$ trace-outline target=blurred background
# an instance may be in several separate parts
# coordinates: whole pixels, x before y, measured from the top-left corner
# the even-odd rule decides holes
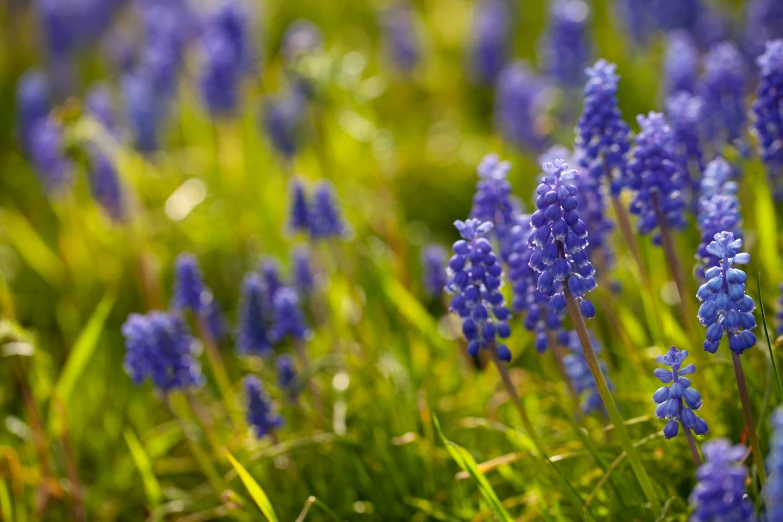
[[[469,216],[479,160],[491,151],[510,161],[514,196],[528,209],[540,170],[537,158],[555,144],[572,149],[587,67],[600,57],[617,64],[620,111],[635,132],[635,115],[664,109],[667,97],[680,88],[699,90],[700,59],[720,42],[731,41],[739,51],[748,101],[756,83],[755,61],[768,39],[783,36],[783,6],[780,1],[662,0],[529,1],[497,0],[353,1],[129,0],[3,0],[0,11],[0,204],[0,417],[0,517],[10,520],[255,520],[261,517],[219,447],[231,450],[264,488],[281,520],[295,520],[312,494],[311,519],[481,520],[486,508],[471,481],[454,479],[458,469],[433,431],[432,416],[436,412],[447,435],[469,449],[478,462],[529,449],[499,397],[496,374],[480,370],[466,355],[440,296],[427,294],[420,261],[422,247],[431,243],[447,246],[457,238],[452,222]],[[122,326],[129,314],[169,308],[177,255],[194,254],[225,320],[218,344],[237,395],[244,375],[259,374],[285,420],[276,442],[228,425],[227,412],[241,404],[225,404],[206,361],[207,384],[192,400],[172,399],[174,416],[148,382],[136,387],[124,372]],[[263,262],[277,263],[287,279],[296,247],[307,247],[317,276],[316,295],[304,312],[314,331],[307,348],[324,404],[306,396],[291,404],[275,384],[274,365],[259,357],[237,357],[235,331],[243,276]],[[662,331],[649,326],[626,244],[616,240],[615,296],[597,299],[613,309],[590,324],[602,342],[624,416],[642,418],[633,428],[638,440],[660,428],[648,406],[652,374],[639,371],[668,344],[695,345],[678,321],[678,299],[659,251],[645,239],[639,242],[664,307]],[[562,449],[564,472],[587,497],[602,472],[579,448],[556,396],[563,391],[550,361],[535,352],[532,335],[515,323],[512,373],[538,423]],[[782,276],[777,211],[749,135],[724,151],[741,165],[746,244],[770,308]],[[580,507],[565,501],[554,478],[520,464],[493,468],[492,485],[522,520],[581,519]],[[310,194],[324,179],[330,183],[347,228],[342,237],[316,241],[289,230],[291,186],[296,178]],[[673,492],[672,512],[684,513],[693,470],[680,470],[688,448],[656,439],[644,448],[652,477]],[[641,509],[622,505],[623,494],[609,487],[594,492],[594,517],[609,520],[644,520]],[[730,393],[724,392],[728,407],[707,412],[713,432],[741,440],[743,425]],[[752,394],[768,407],[768,374],[763,353],[749,360]],[[693,218],[676,241],[690,271],[699,235]],[[694,52],[695,70],[675,88],[674,61]],[[201,447],[224,481],[221,487],[207,479],[194,444]],[[627,466],[609,481],[641,498]],[[725,359],[714,359],[714,376],[731,375]],[[609,441],[599,450],[610,462],[621,450]],[[599,432],[605,421],[597,414],[586,422]]]

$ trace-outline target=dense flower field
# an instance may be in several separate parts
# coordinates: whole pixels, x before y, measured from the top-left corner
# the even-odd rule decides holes
[[[783,521],[783,249],[783,3],[779,0],[391,0],[382,2],[247,0],[8,0],[0,6],[0,86],[7,101],[0,120],[0,521],[419,520]]]

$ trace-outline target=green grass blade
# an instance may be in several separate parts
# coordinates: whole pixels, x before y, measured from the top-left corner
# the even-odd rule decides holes
[[[242,481],[254,501],[269,522],[278,522],[275,512],[267,496],[261,487],[240,462],[238,462],[228,450],[225,450],[226,455]]]
[[[757,274],[757,294],[762,321],[762,324],[767,342],[768,346],[769,354],[776,381],[779,400],[783,403],[783,388],[774,356],[772,348],[772,344],[770,338],[767,325],[765,311],[761,294],[760,279],[761,281],[760,274]]]
[[[162,490],[153,472],[151,463],[147,453],[131,428],[127,428],[122,432],[128,446],[132,458],[141,476],[144,489],[149,502],[152,507],[156,507],[160,504],[162,496]]]
[[[437,326],[432,316],[412,294],[398,281],[390,276],[383,279],[383,287],[387,296],[394,304],[397,310],[415,327],[435,342],[439,342],[439,336],[437,333]]]
[[[105,324],[116,298],[115,291],[108,291],[96,308],[86,325],[77,338],[54,390],[54,395],[61,403],[66,403],[75,385],[81,377],[89,361],[97,346]]]
[[[479,469],[474,458],[468,451],[455,443],[448,440],[443,433],[437,417],[433,414],[433,418],[436,429],[441,439],[444,443],[449,453],[463,471],[467,472],[478,485],[479,491],[499,520],[506,522],[511,522],[513,520],[500,501],[491,485],[484,475]]]
[[[46,282],[55,287],[59,287],[65,279],[67,271],[65,266],[58,256],[52,251],[36,230],[21,213],[13,209],[0,209],[0,222],[10,243],[15,247],[25,262],[43,278]]]

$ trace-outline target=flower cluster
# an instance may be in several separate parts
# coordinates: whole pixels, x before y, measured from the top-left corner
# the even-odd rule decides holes
[[[272,339],[275,343],[279,343],[288,338],[299,340],[304,340],[310,338],[311,332],[306,324],[300,306],[298,294],[293,289],[286,287],[282,287],[273,294],[273,312],[274,320],[270,334]]]
[[[562,160],[557,160],[553,163],[546,162],[542,165],[545,173],[536,191],[537,196],[536,203],[537,210],[531,215],[530,222],[534,230],[527,241],[533,250],[529,263],[530,267],[540,273],[536,287],[545,296],[550,298],[549,309],[556,314],[562,313],[567,305],[564,289],[566,287],[579,304],[581,314],[587,319],[595,316],[595,306],[583,296],[596,288],[595,272],[585,249],[588,245],[586,224],[579,219],[577,209],[576,186],[568,182],[577,174]]]
[[[470,51],[470,65],[472,74],[475,79],[483,83],[490,83],[494,81],[508,60],[511,43],[512,16],[510,4],[505,0],[483,0],[477,3],[473,14],[472,33],[472,43]]]
[[[756,338],[751,330],[757,325],[753,313],[755,306],[753,299],[746,294],[746,273],[737,268],[733,268],[733,264],[747,264],[750,259],[749,254],[738,251],[742,245],[742,239],[735,239],[733,233],[724,231],[717,234],[707,248],[707,252],[718,257],[720,264],[707,270],[704,275],[708,281],[699,288],[697,295],[702,304],[697,314],[701,324],[707,327],[704,349],[711,353],[715,353],[724,334],[728,335],[729,347],[734,352],[740,354],[756,344]]]
[[[674,154],[674,135],[664,116],[660,113],[650,112],[648,116],[638,115],[637,120],[641,128],[640,133],[636,136],[635,145],[631,152],[632,158],[628,164],[629,186],[635,193],[630,206],[630,212],[639,216],[639,233],[646,235],[664,225],[678,230],[684,228],[686,223],[683,213],[685,203],[682,193],[683,177],[677,166]],[[658,223],[658,209],[666,222]],[[656,243],[660,242],[659,232],[653,237]]]
[[[280,155],[289,160],[294,156],[300,145],[303,122],[306,106],[304,95],[297,87],[267,99],[264,105],[264,110],[262,116],[263,124],[271,144]]]
[[[742,237],[742,219],[740,213],[740,206],[737,194],[737,184],[732,180],[733,172],[731,165],[722,158],[718,157],[707,165],[704,176],[700,184],[700,193],[698,203],[697,225],[701,233],[701,242],[698,248],[696,257],[702,262],[697,269],[697,274],[703,279],[706,270],[712,267],[719,266],[720,260],[717,256],[710,253],[707,249],[717,233],[724,231],[732,232],[736,238]]]
[[[45,120],[50,110],[50,103],[51,95],[49,83],[44,73],[35,70],[25,72],[18,82],[16,96],[16,126],[17,138],[23,150],[29,154],[31,150],[32,134],[37,124]]]
[[[589,41],[588,27],[590,8],[583,0],[554,0],[550,5],[547,28],[540,43],[540,62],[548,76],[557,84],[565,88],[577,88],[582,82],[582,73],[590,60],[591,48]]]
[[[462,320],[462,331],[468,341],[468,353],[473,356],[477,355],[480,348],[491,347],[496,341],[496,337],[503,339],[510,337],[510,328],[507,322],[511,316],[500,290],[502,279],[502,268],[492,250],[491,242],[484,237],[492,228],[492,222],[480,222],[474,218],[466,221],[456,221],[455,226],[463,239],[454,243],[453,247],[454,255],[449,262],[448,273],[450,277],[445,289],[453,295],[450,305],[450,310],[458,314]],[[500,360],[509,361],[512,355],[504,344],[497,342],[496,347]]]
[[[340,213],[333,185],[324,179],[316,185],[311,202],[307,197],[303,185],[298,181],[293,182],[291,188],[291,208],[289,216],[289,230],[294,231],[308,232],[313,239],[323,239],[344,237],[348,234],[349,230]]]
[[[701,98],[687,92],[680,92],[666,100],[666,113],[670,122],[673,133],[675,158],[679,168],[691,192],[691,200],[695,199],[699,189],[699,181],[704,168],[704,160],[701,146],[703,134],[702,121],[705,111],[704,103]]]
[[[511,198],[511,185],[507,179],[510,163],[506,161],[500,161],[497,155],[489,154],[483,158],[477,169],[479,179],[473,199],[473,203],[470,217],[482,222],[488,221],[493,224],[493,233],[500,250],[500,256],[505,262],[511,253],[512,245],[510,235],[511,229],[515,223],[514,217],[516,210]]]
[[[694,509],[690,522],[711,522],[719,520],[751,522],[756,520],[752,503],[747,499],[745,486],[748,476],[747,469],[740,462],[747,450],[743,445],[732,446],[728,439],[717,439],[704,444],[702,450],[706,461],[699,468],[696,475],[698,481],[689,498],[689,503]]]
[[[693,410],[699,409],[702,404],[701,395],[692,387],[689,379],[682,376],[694,373],[696,367],[692,364],[682,365],[689,352],[677,350],[673,345],[666,354],[656,358],[657,362],[670,367],[670,369],[657,368],[653,373],[662,383],[670,385],[660,387],[652,396],[654,402],[658,405],[655,412],[656,416],[660,419],[670,419],[664,429],[664,434],[667,439],[677,436],[679,424],[683,425],[684,429],[691,430],[698,435],[703,435],[707,433],[708,429],[706,422],[695,415]]]
[[[750,57],[757,57],[763,53],[767,42],[783,37],[783,5],[777,0],[748,0],[746,9],[747,17],[746,24],[747,32],[745,36],[745,54]]]
[[[743,153],[746,147],[743,140],[745,131],[746,113],[744,102],[746,82],[744,60],[734,43],[724,42],[711,49],[704,59],[704,75],[700,93],[709,112],[705,115],[708,128],[708,136],[715,150],[720,152],[725,145],[732,145]]]
[[[497,79],[495,91],[494,120],[495,126],[506,141],[518,148],[534,151],[538,151],[546,146],[549,131],[543,121],[550,101],[550,88],[547,82],[535,74],[524,61],[516,61],[503,68]]]
[[[424,289],[428,296],[435,297],[442,295],[444,288],[447,283],[445,275],[445,269],[447,261],[447,255],[446,251],[442,246],[435,244],[431,244],[424,247],[421,252],[422,282]]]
[[[189,310],[203,322],[214,339],[221,339],[225,334],[225,320],[211,290],[205,285],[198,261],[192,254],[183,253],[179,255],[175,261],[175,272],[174,291],[171,305],[173,309],[181,311]]]
[[[109,157],[96,145],[90,144],[88,151],[91,165],[90,182],[93,196],[109,216],[116,221],[121,221],[125,215],[125,206],[116,167]],[[113,104],[109,88],[104,84],[97,84],[92,87],[85,96],[85,106],[89,114],[102,125],[105,130],[116,136],[119,132],[113,108]]]
[[[178,314],[159,312],[151,312],[147,315],[131,314],[122,327],[122,333],[125,338],[126,350],[124,366],[126,372],[136,384],[140,384],[144,379],[149,378],[158,389],[165,393],[177,389],[183,389],[201,386],[203,382],[200,366],[192,353],[193,339],[183,318]]]
[[[580,341],[577,332],[568,332],[565,345],[570,352],[563,358],[566,372],[572,384],[576,393],[581,398],[581,409],[586,415],[596,411],[606,412],[595,381],[588,364]],[[591,342],[597,354],[601,353],[602,347],[596,338],[590,332]],[[601,370],[606,378],[607,366],[603,360],[598,360]],[[611,390],[614,386],[607,376],[607,383]]]
[[[293,357],[285,353],[278,356],[275,362],[276,366],[277,383],[280,389],[284,390],[286,396],[289,402],[295,402],[300,391],[301,386],[294,362]]]
[[[283,426],[283,418],[273,412],[271,400],[265,390],[260,380],[255,375],[250,375],[245,378],[243,383],[247,402],[247,411],[246,418],[254,433],[257,438],[262,438],[266,435]]]
[[[385,43],[386,53],[394,67],[402,73],[409,73],[415,68],[419,61],[421,52],[421,47],[417,32],[416,22],[412,5],[399,1],[384,9],[380,21],[385,31],[386,38]]]
[[[311,251],[305,247],[301,246],[294,249],[291,262],[291,283],[299,295],[303,298],[311,293],[315,287],[316,282],[311,263]]]
[[[584,108],[576,128],[575,148],[579,151],[579,165],[589,170],[589,174],[597,180],[605,180],[610,187],[613,195],[618,195],[623,187],[623,179],[626,163],[626,155],[629,149],[629,128],[623,120],[617,104],[617,90],[619,78],[615,71],[616,65],[600,59],[585,71],[588,77],[584,92]]]
[[[70,182],[73,172],[73,164],[65,153],[65,145],[62,126],[52,116],[48,116],[39,122],[32,130],[29,153],[33,165],[41,183],[49,192],[56,192],[66,186]]]
[[[770,449],[766,462],[768,473],[768,480],[764,492],[767,510],[767,520],[771,522],[776,522],[783,519],[783,407],[778,407],[771,418],[772,435],[770,441]]]
[[[236,346],[239,353],[245,355],[253,354],[262,355],[268,355],[272,349],[267,323],[267,317],[271,311],[266,308],[266,288],[260,275],[253,273],[248,273],[243,279],[241,287],[241,295],[238,314],[238,326],[236,334]]]
[[[758,142],[759,153],[766,165],[768,173],[773,184],[773,189],[776,200],[783,199],[783,112],[781,108],[783,101],[783,39],[778,39],[767,43],[766,52],[757,59],[760,70],[760,80],[757,90],[757,97],[753,104],[751,111],[753,122],[751,129]]]
[[[666,96],[672,96],[682,91],[690,93],[695,91],[699,67],[699,51],[691,34],[683,30],[672,31],[667,36],[664,60],[664,74],[666,82]]]

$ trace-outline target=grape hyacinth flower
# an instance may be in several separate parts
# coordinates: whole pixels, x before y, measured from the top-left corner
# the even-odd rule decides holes
[[[778,288],[780,295],[778,299],[778,310],[776,314],[776,323],[777,321],[776,330],[776,334],[779,336],[783,336],[783,283],[781,283]]]
[[[462,321],[462,331],[468,343],[467,350],[471,356],[477,356],[481,348],[497,349],[498,358],[502,361],[510,361],[511,353],[503,342],[497,342],[496,338],[505,339],[510,336],[510,328],[508,322],[510,314],[500,290],[502,282],[502,268],[492,250],[491,244],[485,236],[492,228],[492,222],[481,222],[473,218],[466,221],[455,221],[455,226],[463,239],[456,241],[453,247],[454,255],[449,262],[448,270],[449,280],[445,288],[452,296],[449,310],[458,314]]]
[[[254,13],[247,9],[246,4],[236,0],[226,0],[218,9],[209,20],[212,27],[221,32],[231,48],[239,73],[253,73],[257,67],[258,49],[254,46],[253,31]]]
[[[30,138],[30,151],[31,161],[41,183],[48,192],[55,193],[61,190],[70,182],[73,171],[73,163],[65,156],[63,130],[60,124],[53,117],[49,116],[40,121],[32,130]]]
[[[255,436],[260,439],[267,435],[271,435],[276,430],[283,426],[283,419],[272,411],[272,403],[261,382],[255,375],[248,375],[243,382],[245,392],[247,399],[247,411],[246,418],[253,431]]]
[[[328,180],[322,180],[317,185],[313,194],[311,222],[311,234],[314,239],[323,239],[344,237],[348,234],[348,229],[341,215],[333,185]]]
[[[765,489],[764,496],[766,501],[767,515],[766,521],[771,522],[778,522],[783,521],[783,407],[778,407],[771,417],[772,435],[770,441],[770,448],[766,462],[769,473],[769,480]]]
[[[677,350],[673,345],[666,354],[656,358],[657,363],[671,367],[667,369],[658,368],[654,372],[655,376],[663,383],[669,385],[659,388],[653,395],[653,401],[658,405],[655,412],[656,416],[660,419],[670,419],[664,429],[664,434],[667,440],[677,436],[680,423],[687,430],[693,431],[696,435],[705,435],[708,429],[705,421],[695,415],[693,410],[699,409],[703,403],[700,394],[692,388],[690,380],[682,375],[694,374],[695,368],[694,364],[682,365],[689,352]],[[686,431],[686,437],[690,438]]]
[[[488,221],[493,224],[492,235],[494,235],[500,249],[500,258],[506,261],[512,250],[512,246],[509,235],[512,227],[516,224],[514,216],[516,210],[511,200],[511,183],[506,179],[511,166],[509,162],[500,160],[496,154],[489,154],[482,159],[477,169],[479,179],[473,199],[470,217],[482,222]]]
[[[696,25],[700,15],[705,8],[702,4],[702,0],[653,0],[651,3],[656,17],[658,27],[664,31],[670,31],[678,29],[682,29],[693,30]]]
[[[179,255],[175,261],[175,271],[174,292],[171,305],[173,309],[183,311],[189,309],[204,325],[213,339],[222,339],[226,333],[224,318],[211,290],[205,285],[198,261],[192,254],[183,253]]]
[[[491,84],[498,76],[508,61],[511,44],[512,15],[510,3],[506,0],[482,0],[476,4],[473,12],[472,31],[472,41],[470,49],[469,62],[472,77],[480,83]]]
[[[690,522],[713,522],[719,520],[746,522],[756,521],[752,504],[746,496],[745,484],[748,478],[748,470],[740,463],[746,450],[742,445],[732,446],[728,439],[717,439],[704,444],[703,449],[705,461],[699,468],[696,475],[698,481],[689,498],[689,503],[694,509]]]
[[[582,0],[555,0],[549,3],[550,8],[547,27],[540,42],[540,60],[547,75],[554,83],[566,89],[573,89],[578,88],[582,81],[582,74],[589,61],[592,53],[589,34],[589,23],[590,7]]]
[[[546,162],[542,165],[545,173],[536,191],[537,196],[536,203],[537,209],[530,218],[531,225],[534,230],[528,239],[530,247],[534,250],[529,261],[530,267],[540,273],[537,284],[538,290],[549,299],[549,310],[556,314],[562,313],[566,308],[566,297],[563,292],[566,287],[577,302],[582,316],[589,319],[595,316],[595,306],[584,296],[596,288],[595,271],[585,250],[587,246],[587,229],[585,223],[579,219],[577,211],[576,186],[569,182],[577,174],[562,160],[557,160],[553,163]]]
[[[385,44],[386,54],[391,62],[398,71],[404,74],[409,74],[414,70],[420,59],[421,50],[414,12],[412,5],[398,0],[398,1],[385,9],[380,17],[380,21],[385,33]]]
[[[718,153],[727,145],[731,145],[744,154],[747,150],[743,139],[747,115],[744,102],[746,84],[744,60],[735,45],[730,42],[723,42],[711,49],[704,59],[704,74],[700,91],[708,112],[705,116],[708,127],[708,136],[714,149]]]
[[[627,154],[629,149],[629,128],[622,118],[617,102],[617,92],[619,77],[615,71],[617,66],[604,60],[599,60],[585,71],[588,78],[584,91],[584,108],[576,127],[575,149],[579,152],[579,165],[588,170],[590,176],[609,186],[612,196],[617,196],[623,188]]]
[[[300,232],[309,233],[312,227],[311,220],[311,211],[305,190],[304,184],[300,180],[295,178],[289,183],[290,203],[290,210],[288,222],[288,230],[293,233]]]
[[[157,388],[165,394],[173,390],[200,387],[204,381],[199,364],[193,354],[193,339],[185,322],[179,314],[155,311],[145,315],[131,314],[122,327],[122,333],[125,338],[126,350],[124,368],[135,384],[139,384],[148,377]]]
[[[765,53],[757,59],[760,70],[760,80],[751,112],[752,124],[751,131],[757,140],[759,153],[766,166],[767,171],[776,201],[783,199],[783,111],[781,107],[783,103],[783,39],[767,42]]]
[[[641,128],[640,133],[636,136],[635,145],[631,152],[632,160],[628,163],[629,187],[635,192],[629,209],[631,213],[639,216],[639,231],[643,236],[655,231],[654,242],[660,244],[660,230],[664,227],[675,229],[682,229],[687,225],[683,213],[685,202],[681,191],[683,187],[682,176],[677,166],[674,154],[674,135],[664,116],[660,113],[650,112],[648,116],[638,115],[637,120]]]
[[[704,167],[703,155],[701,145],[703,135],[702,122],[706,110],[703,100],[699,97],[683,91],[676,94],[666,100],[666,111],[674,136],[674,153],[680,172],[684,176],[690,190],[691,201],[696,199],[699,189],[699,184]]]
[[[697,296],[702,303],[698,313],[699,320],[707,329],[706,340],[703,348],[710,353],[716,353],[724,333],[728,337],[730,349],[739,355],[756,344],[756,338],[751,330],[757,325],[752,312],[756,308],[753,299],[745,293],[747,276],[745,272],[732,266],[749,263],[750,255],[740,251],[742,240],[735,238],[733,233],[724,231],[716,234],[713,241],[707,246],[707,251],[719,258],[720,264],[707,270],[704,274],[708,281],[699,288]]]
[[[245,355],[259,355],[268,356],[272,351],[272,345],[267,324],[267,318],[270,311],[265,309],[266,303],[266,288],[260,275],[253,273],[247,273],[243,279],[241,289],[241,295],[238,316],[238,326],[236,334],[236,345],[238,353]]]
[[[273,342],[278,343],[289,337],[296,341],[308,340],[312,333],[306,324],[300,308],[299,298],[293,289],[286,287],[282,287],[274,294],[273,303],[274,308],[273,310],[274,320],[270,334]]]
[[[102,152],[96,149],[98,147],[92,147],[90,151],[91,162],[90,177],[90,181],[91,191],[94,198],[113,221],[118,222],[122,221],[125,217],[125,205],[116,168],[113,162]]]
[[[293,358],[288,354],[280,354],[276,359],[276,365],[277,383],[280,389],[283,390],[288,401],[292,403],[296,402],[300,389],[300,384]]]
[[[303,95],[297,87],[289,91],[281,93],[267,99],[262,114],[262,121],[270,142],[274,148],[285,160],[290,161],[296,153],[299,147],[305,106],[305,101]]]
[[[664,57],[664,74],[666,81],[665,92],[667,97],[673,96],[682,91],[694,93],[696,86],[699,68],[699,52],[693,37],[687,32],[683,30],[669,32],[666,39],[666,45]]]
[[[421,249],[422,283],[426,294],[431,298],[442,296],[445,287],[448,282],[445,275],[445,268],[447,264],[447,251],[440,245],[434,244],[430,244]]]
[[[312,23],[306,20],[297,20],[290,24],[287,28],[283,36],[281,46],[281,53],[288,65],[294,65],[298,59],[319,49],[323,46],[323,35],[320,29]]]
[[[747,19],[746,23],[745,48],[746,55],[753,61],[764,52],[766,43],[775,39],[783,38],[783,4],[778,0],[749,0],[746,4]]]
[[[36,70],[31,70],[24,73],[18,80],[16,92],[16,126],[17,138],[23,150],[29,154],[31,150],[32,134],[33,130],[41,121],[45,120],[50,110],[51,90],[45,74]]]
[[[161,98],[152,83],[146,75],[137,72],[133,72],[125,75],[122,81],[122,89],[125,107],[125,114],[135,146],[141,153],[150,153],[158,149],[160,128],[166,112],[166,105]]]
[[[283,287],[283,283],[280,274],[280,262],[276,257],[270,256],[266,256],[261,261],[259,265],[259,272],[262,276],[269,304],[272,305],[275,295],[279,289]]]
[[[111,92],[107,84],[101,83],[97,83],[92,86],[85,95],[84,102],[86,108],[89,114],[109,132],[116,136],[118,132],[118,126],[114,108]]]
[[[701,239],[696,256],[701,262],[697,270],[698,277],[705,279],[705,271],[712,267],[719,267],[721,259],[707,250],[717,233],[724,231],[732,232],[736,238],[742,238],[742,219],[740,213],[740,205],[737,195],[737,184],[730,179],[733,177],[732,168],[728,162],[719,156],[707,165],[700,187],[700,194],[698,203],[699,211],[697,218],[697,224],[701,234]]]
[[[581,410],[588,415],[593,412],[600,411],[605,414],[605,410],[594,379],[583,352],[579,338],[576,332],[568,332],[566,346],[570,352],[564,358],[564,363],[567,375],[573,386],[577,396],[581,398]],[[592,342],[598,355],[601,351],[601,346],[591,334]],[[607,366],[604,361],[599,360],[600,367],[603,374],[607,375]],[[613,389],[613,383],[607,377],[607,382],[610,388]]]
[[[235,114],[239,100],[239,84],[241,72],[240,58],[228,37],[221,31],[214,27],[207,30],[202,37],[202,44],[204,61],[201,72],[200,85],[203,98],[210,115],[214,118],[231,116]]]
[[[294,249],[292,257],[291,268],[291,283],[299,295],[302,299],[311,294],[315,288],[316,281],[311,262],[311,252],[307,247],[301,246]]]
[[[545,122],[545,118],[550,102],[550,88],[548,83],[536,75],[524,61],[515,61],[502,69],[496,81],[494,109],[494,123],[504,140],[518,148],[535,152],[542,150],[548,142],[550,130]]]
[[[617,15],[617,23],[622,26],[627,36],[630,37],[637,46],[646,47],[652,34],[656,31],[658,22],[654,13],[655,6],[649,0],[614,0],[615,10],[611,10]]]

